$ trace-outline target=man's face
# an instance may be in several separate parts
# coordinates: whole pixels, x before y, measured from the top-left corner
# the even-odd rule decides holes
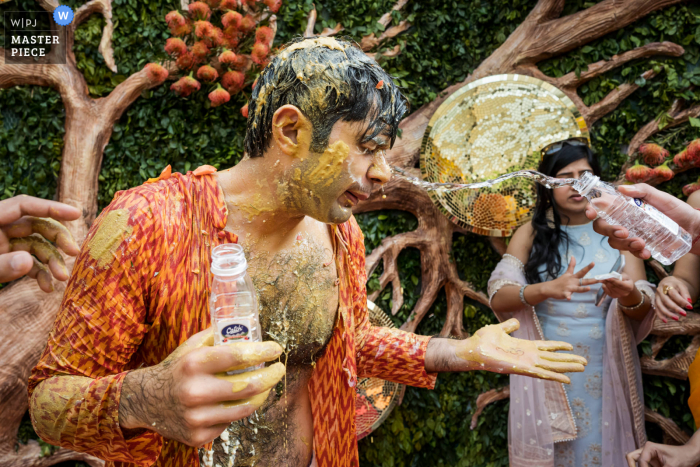
[[[287,198],[294,208],[306,215],[325,223],[338,224],[347,221],[352,213],[352,207],[360,201],[368,198],[375,183],[384,184],[391,178],[391,172],[384,157],[385,150],[389,148],[390,138],[385,132],[370,139],[366,133],[367,122],[338,122],[333,126],[329,140],[329,145],[323,153],[316,153],[309,151],[305,154],[299,154],[299,159],[286,172],[286,182],[280,185],[280,190],[288,190]]]

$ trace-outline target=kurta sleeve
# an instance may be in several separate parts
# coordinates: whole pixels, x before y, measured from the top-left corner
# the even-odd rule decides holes
[[[155,239],[162,238],[157,215],[157,191],[148,185],[120,192],[94,223],[77,258],[47,345],[29,381],[29,401],[31,418],[37,434],[49,443],[93,455],[106,460],[144,465],[153,465],[160,453],[163,439],[156,433],[148,430],[129,438],[121,431],[118,417],[122,384],[131,358],[148,330],[147,308],[150,279],[158,269],[156,263],[162,255],[157,251],[160,247]]]
[[[418,387],[433,389],[437,378],[437,373],[430,373],[425,370],[425,359],[430,336],[423,336],[391,328],[372,326],[369,320],[367,303],[364,237],[354,218],[350,222],[350,239],[348,246],[353,278],[356,282],[353,288],[353,311],[355,319],[355,339],[357,354],[357,373],[359,377],[376,377],[398,383]]]

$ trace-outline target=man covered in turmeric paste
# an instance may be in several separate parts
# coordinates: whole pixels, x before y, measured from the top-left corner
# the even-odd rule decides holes
[[[438,339],[369,325],[363,237],[351,209],[392,176],[383,154],[392,145],[407,103],[389,76],[354,44],[326,37],[293,41],[263,70],[250,99],[244,158],[237,166],[217,173],[201,168],[185,175],[164,172],[158,180],[118,194],[93,225],[76,263],[47,347],[30,380],[30,410],[36,431],[46,441],[107,459],[107,465],[212,466],[358,466],[355,426],[355,385],[358,377],[374,376],[409,385],[433,388],[438,371],[487,370],[569,382],[562,373],[584,371],[584,358],[554,351],[573,349],[567,343],[518,340],[507,335],[519,327],[516,319],[483,328],[466,340]],[[210,252],[215,245],[236,241],[244,247],[258,297],[265,344],[232,350],[212,347],[208,306]],[[280,361],[257,372],[227,377],[225,370],[279,357]]]

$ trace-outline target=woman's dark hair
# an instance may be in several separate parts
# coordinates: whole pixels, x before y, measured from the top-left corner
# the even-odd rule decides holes
[[[570,239],[566,232],[561,229],[561,216],[554,201],[552,190],[538,184],[536,190],[538,196],[531,223],[534,230],[533,244],[529,259],[525,267],[525,273],[528,283],[536,283],[541,282],[540,271],[541,266],[545,265],[545,273],[550,277],[554,278],[558,277],[563,267],[559,248],[562,243],[568,248],[571,243],[576,241]],[[560,150],[550,155],[545,155],[537,170],[546,175],[555,176],[561,169],[578,160],[586,158],[595,175],[600,176],[601,172],[599,164],[591,149],[586,146],[580,146],[564,143]],[[553,218],[548,220],[547,213],[551,207]]]

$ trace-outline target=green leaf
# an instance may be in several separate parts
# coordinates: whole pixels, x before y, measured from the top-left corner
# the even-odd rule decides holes
[[[693,127],[700,128],[700,118],[690,117],[689,120],[690,125]]]

